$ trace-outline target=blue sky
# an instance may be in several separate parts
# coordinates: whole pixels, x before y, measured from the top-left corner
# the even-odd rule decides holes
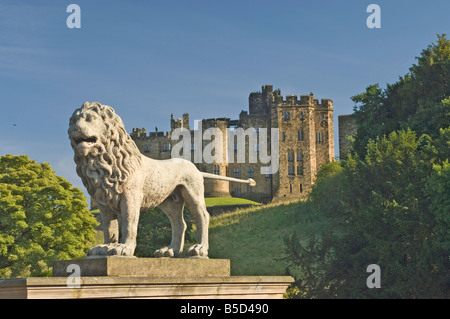
[[[418,1],[414,0],[268,1],[130,0],[126,1],[100,0],[43,1],[0,0],[0,154],[25,154],[39,162],[49,162],[57,173],[85,191],[75,171],[72,151],[67,135],[68,122],[72,112],[86,101],[96,101],[112,106],[123,119],[128,132],[134,127],[144,127],[148,130],[169,130],[170,114],[180,118],[183,112],[190,112],[191,126],[194,119],[217,117],[237,118],[241,110],[248,110],[248,93],[260,90],[262,85],[271,84],[284,95],[313,93],[318,98],[331,98],[334,103],[335,137],[337,154],[337,115],[352,113],[353,105],[350,97],[364,91],[369,84],[379,83],[383,86],[398,80],[398,76],[405,74],[423,49],[436,40],[436,34],[450,33],[450,0]],[[81,29],[69,29],[66,25],[67,5],[77,3],[81,9]],[[368,29],[366,7],[373,2],[381,7],[381,29]]]

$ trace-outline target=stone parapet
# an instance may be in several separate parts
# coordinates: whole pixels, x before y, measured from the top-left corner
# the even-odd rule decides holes
[[[99,277],[80,277],[80,287],[68,287],[67,282],[67,277],[33,277],[17,279],[10,279],[0,280],[0,298],[23,299],[60,299],[125,298],[134,299],[138,298],[153,299],[265,299],[281,299],[287,288],[293,281],[293,277],[285,276],[220,276],[198,277],[174,276],[103,276]]]

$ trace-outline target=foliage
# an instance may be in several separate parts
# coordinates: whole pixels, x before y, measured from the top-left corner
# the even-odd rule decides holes
[[[304,275],[297,279],[296,285],[302,293],[297,297],[321,298],[448,298],[450,290],[450,252],[449,181],[449,161],[440,163],[436,145],[427,134],[417,138],[415,132],[408,130],[392,132],[389,136],[368,141],[366,158],[361,159],[357,156],[352,156],[342,163],[343,170],[335,172],[331,177],[318,182],[311,195],[315,200],[311,205],[326,223],[321,232],[305,245],[299,242],[295,235],[286,238],[286,255],[292,266],[300,268]],[[366,285],[366,267],[371,264],[377,264],[381,267],[382,289],[368,289]],[[322,197],[325,204],[316,204],[329,188],[335,188],[337,192],[328,197]]]
[[[321,230],[307,241],[301,240],[294,234],[285,238],[285,260],[290,263],[292,269],[301,270],[293,289],[299,298],[450,298],[450,177],[448,161],[450,150],[450,41],[443,35],[438,37],[437,43],[427,47],[417,59],[418,63],[410,68],[410,72],[393,84],[383,89],[377,84],[368,86],[366,91],[353,97],[358,128],[353,144],[353,152],[338,166],[325,165],[319,173],[308,203],[313,212],[320,217],[323,223]],[[365,283],[369,274],[365,271],[370,264],[378,264],[381,268],[381,289],[369,289]]]
[[[52,261],[56,259],[70,259],[82,257],[94,239],[97,222],[87,208],[86,198],[78,188],[72,188],[71,184],[62,177],[56,176],[48,163],[39,164],[24,155],[17,156],[5,155],[0,158],[0,278],[35,276],[43,275],[49,272]]]
[[[354,151],[364,157],[369,139],[374,139],[378,136],[388,135],[391,131],[410,128],[420,134],[427,134],[434,138],[439,137],[439,129],[447,127],[450,120],[450,42],[444,34],[437,37],[436,44],[432,44],[422,51],[421,56],[416,58],[418,62],[410,68],[409,72],[395,83],[387,86],[386,89],[381,89],[378,84],[370,85],[364,93],[353,96],[352,100],[356,103],[354,111],[358,126],[358,130],[355,138]]]

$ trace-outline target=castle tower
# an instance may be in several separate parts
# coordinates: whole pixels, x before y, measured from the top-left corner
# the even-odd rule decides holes
[[[227,152],[227,129],[229,126],[229,118],[220,118],[218,119],[206,119],[202,120],[202,128],[203,132],[209,128],[215,128],[219,129],[222,134],[222,156],[221,161],[210,163],[204,163],[202,171],[219,175],[227,176],[228,165],[226,156]],[[204,183],[205,189],[205,197],[231,197],[230,192],[230,186],[228,181],[215,180],[211,179],[205,179]],[[203,145],[202,150],[205,150],[205,146],[212,142],[211,140],[203,140]]]
[[[284,98],[279,94],[274,95],[274,103],[272,111],[272,127],[279,127],[279,150],[280,158],[279,173],[274,177],[275,197],[279,199],[294,197],[306,198],[310,192],[318,170],[323,164],[334,159],[333,109],[331,100],[323,99],[321,105],[312,93],[308,95],[301,95],[300,99],[294,95],[289,95]]]
[[[306,198],[309,194],[315,181],[315,176],[322,165],[334,160],[333,101],[324,98],[319,102],[312,93],[308,95],[288,95],[283,97],[279,89],[274,90],[272,85],[263,85],[261,92],[253,92],[249,94],[248,111],[241,111],[238,121],[224,118],[205,119],[201,121],[202,132],[190,130],[189,113],[184,113],[182,118],[175,119],[171,113],[170,124],[171,130],[167,132],[151,132],[147,135],[145,129],[133,129],[131,136],[142,153],[154,159],[166,159],[171,157],[171,145],[179,141],[171,141],[171,133],[177,128],[185,128],[191,131],[191,143],[196,143],[194,139],[195,133],[202,135],[209,128],[218,128],[222,134],[223,156],[222,161],[206,162],[203,156],[203,163],[195,163],[199,170],[204,172],[243,179],[252,178],[256,181],[256,186],[252,187],[241,183],[205,179],[205,196],[210,197],[229,196],[242,197],[261,202],[267,202],[298,198]],[[235,148],[235,162],[227,162],[227,155],[228,129],[236,129],[237,127],[246,131],[250,128],[256,132],[257,143],[251,142],[249,136],[244,134],[245,142],[246,162],[242,163],[237,163],[237,152]],[[260,162],[259,146],[263,137],[259,132],[260,127],[267,129],[267,140],[269,155],[273,143],[278,142],[279,162],[279,170],[273,174],[265,174],[260,170],[270,164]],[[257,151],[257,162],[253,163],[249,162],[250,150]],[[279,129],[278,141],[271,141],[272,129]],[[202,155],[212,140],[202,140],[201,147]],[[194,148],[191,147],[191,160],[195,162],[194,153]]]
[[[189,115],[188,113],[184,113],[183,116],[182,123],[183,127],[189,130],[190,130],[189,119]]]

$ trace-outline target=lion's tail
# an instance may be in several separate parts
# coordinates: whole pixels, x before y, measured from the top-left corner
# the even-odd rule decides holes
[[[204,178],[220,180],[228,181],[233,182],[243,183],[248,184],[251,186],[255,186],[256,184],[256,182],[252,179],[250,178],[246,180],[229,177],[225,176],[201,172],[201,173]]]

